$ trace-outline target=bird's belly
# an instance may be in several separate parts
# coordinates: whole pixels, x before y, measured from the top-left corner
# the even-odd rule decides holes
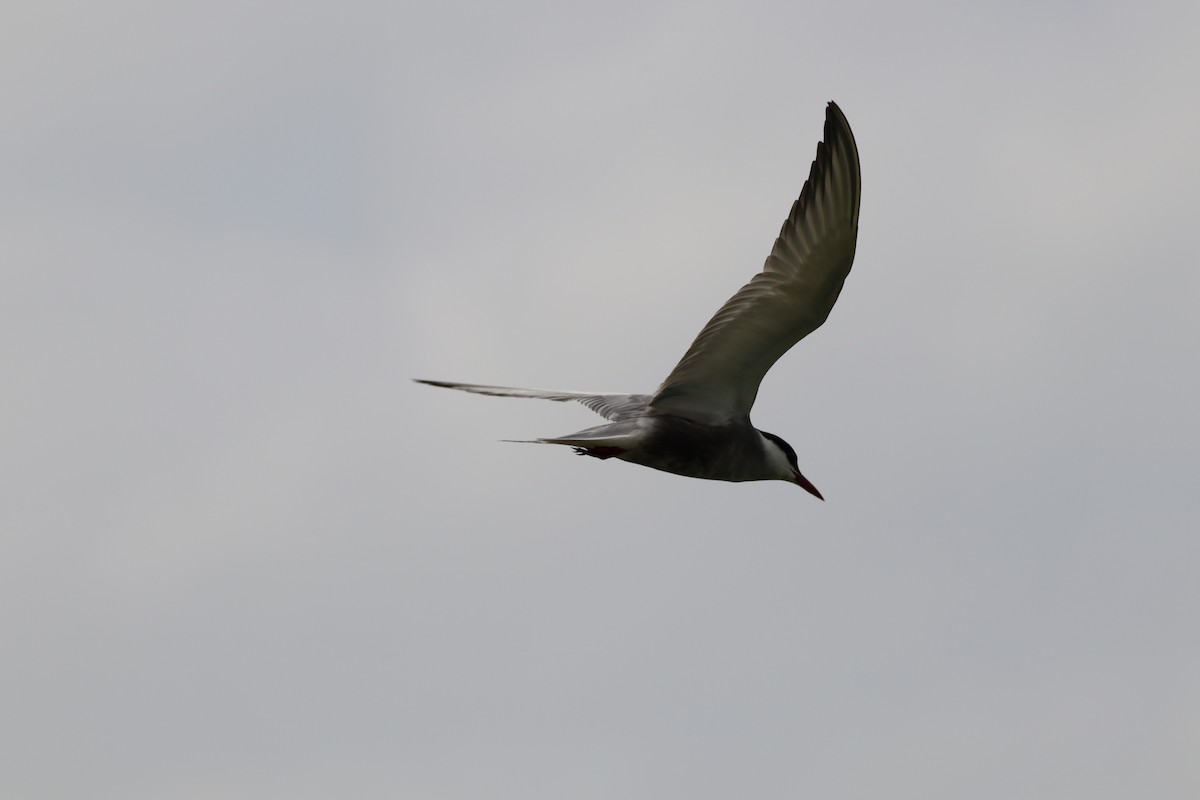
[[[659,417],[652,431],[639,447],[622,454],[618,458],[662,471],[689,477],[714,480],[737,481],[752,480],[756,478],[750,468],[759,452],[758,436],[749,425],[710,426],[676,418]]]

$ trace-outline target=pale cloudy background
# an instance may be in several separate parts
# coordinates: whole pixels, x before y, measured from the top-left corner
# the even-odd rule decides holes
[[[0,14],[0,516],[0,796],[8,798],[554,798],[1192,798],[1200,796],[1200,422],[1200,242],[1200,6],[1192,2],[1016,2],[914,3],[8,3]],[[758,269],[809,168],[829,98],[844,107],[862,150],[864,192],[857,264],[829,324],[783,359],[765,383],[754,421],[790,440],[827,504],[785,484],[713,484],[497,440],[564,433],[595,422],[584,408],[452,394],[410,383],[411,376],[621,392],[653,389],[716,307]]]

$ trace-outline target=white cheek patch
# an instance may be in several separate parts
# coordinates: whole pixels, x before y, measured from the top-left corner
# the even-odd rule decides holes
[[[766,455],[766,459],[773,473],[776,473],[779,478],[787,480],[792,480],[796,470],[789,462],[787,456],[776,444],[763,436],[763,445]]]

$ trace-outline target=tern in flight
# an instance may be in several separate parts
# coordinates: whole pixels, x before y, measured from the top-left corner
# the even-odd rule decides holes
[[[626,394],[528,389],[425,380],[419,383],[488,395],[579,402],[610,422],[561,437],[539,438],[535,442],[572,446],[577,453],[602,459],[615,458],[683,476],[724,481],[782,480],[792,482],[823,499],[816,487],[799,472],[795,450],[778,435],[755,429],[748,418],[764,375],[786,351],[825,322],[843,286],[855,256],[861,189],[860,166],[855,140],[845,116],[833,101],[827,105],[823,142],[819,143],[809,175],[761,271],[718,310],[660,386],[652,394]]]

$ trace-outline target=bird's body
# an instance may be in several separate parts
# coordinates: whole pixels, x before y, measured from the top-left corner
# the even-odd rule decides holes
[[[715,314],[659,388],[651,395],[549,391],[435,381],[418,382],[482,394],[580,402],[610,421],[563,437],[541,438],[537,442],[572,446],[580,453],[600,458],[615,458],[684,476],[729,481],[787,479],[821,498],[820,493],[799,471],[794,450],[779,437],[754,428],[748,418],[762,377],[786,350],[826,321],[854,260],[861,182],[857,149],[849,126],[836,103],[828,104],[825,135],[801,193],[781,231],[765,267]]]
[[[762,477],[761,466],[767,452],[762,435],[746,420],[713,425],[674,416],[647,414],[636,419],[599,426],[559,439],[545,440],[554,443],[568,444],[579,448],[581,454],[613,457],[687,477],[732,481],[756,480]]]

